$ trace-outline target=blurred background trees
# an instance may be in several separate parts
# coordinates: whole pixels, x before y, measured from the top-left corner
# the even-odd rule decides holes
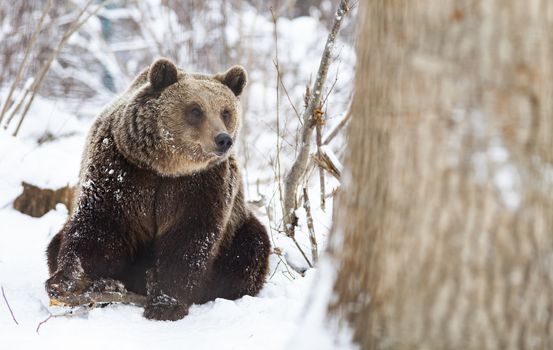
[[[274,74],[271,60],[274,55],[274,42],[265,40],[264,32],[273,28],[264,28],[273,8],[278,18],[285,20],[306,16],[313,18],[323,26],[329,25],[335,6],[331,1],[315,0],[304,1],[226,0],[222,1],[174,0],[117,0],[107,1],[91,0],[54,0],[40,29],[36,42],[30,42],[39,18],[47,5],[47,0],[10,1],[0,3],[0,21],[2,45],[0,52],[0,63],[4,69],[0,73],[0,87],[5,86],[13,80],[20,65],[27,46],[32,44],[32,52],[23,77],[32,77],[55,48],[59,39],[84,8],[88,13],[99,7],[98,11],[71,39],[58,55],[48,75],[47,89],[41,89],[41,94],[45,96],[79,99],[89,98],[103,93],[110,94],[121,91],[136,73],[150,64],[155,57],[166,56],[178,62],[180,66],[200,71],[220,71],[232,64],[240,63],[249,67],[252,72],[265,71],[267,75]],[[282,74],[296,74],[298,68],[282,64]],[[288,50],[282,50],[280,60],[284,63],[290,60]],[[352,28],[345,28],[348,34],[343,37],[350,41],[353,37]],[[303,33],[312,36],[317,33]]]

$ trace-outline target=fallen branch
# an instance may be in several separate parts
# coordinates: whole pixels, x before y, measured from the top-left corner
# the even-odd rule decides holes
[[[50,305],[53,306],[73,307],[80,306],[85,306],[94,307],[98,305],[110,304],[114,303],[129,304],[137,306],[145,306],[146,304],[147,296],[127,291],[126,293],[114,292],[90,292],[83,294],[75,295],[71,295],[50,300]]]
[[[12,317],[12,318],[16,325],[19,325],[18,321],[17,321],[9,303],[6,297],[5,292],[3,286],[1,286],[1,290],[2,292],[3,298]]]
[[[323,90],[331,60],[331,54],[344,17],[350,9],[350,5],[348,0],[341,0],[340,4],[336,12],[331,30],[328,36],[319,66],[317,77],[312,88],[307,107],[302,116],[303,122],[300,143],[300,148],[297,156],[285,179],[284,210],[283,214],[284,220],[284,228],[286,233],[289,237],[293,237],[297,219],[295,215],[295,210],[297,207],[297,189],[302,177],[305,173],[308,164],[312,134],[317,123],[315,117],[315,112],[321,109],[321,105]]]

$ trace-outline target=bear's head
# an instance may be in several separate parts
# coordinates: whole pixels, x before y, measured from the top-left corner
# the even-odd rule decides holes
[[[240,66],[233,66],[225,72],[213,75],[198,74],[184,72],[168,59],[162,58],[157,60],[146,70],[136,77],[131,86],[120,98],[120,102],[113,113],[119,116],[115,118],[114,136],[117,146],[126,158],[137,165],[151,169],[162,175],[169,176],[178,176],[198,172],[222,161],[228,157],[236,140],[241,120],[241,109],[239,98],[247,82],[246,70]]]

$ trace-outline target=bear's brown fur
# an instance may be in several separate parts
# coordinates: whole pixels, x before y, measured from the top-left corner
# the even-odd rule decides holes
[[[146,294],[148,301],[143,314],[149,319],[176,320],[186,316],[190,304],[204,302],[219,297],[233,299],[246,295],[255,295],[261,289],[267,272],[270,243],[266,230],[245,205],[240,174],[230,146],[239,128],[241,113],[238,97],[246,84],[246,73],[242,67],[236,66],[223,73],[211,76],[184,72],[167,59],[159,59],[136,77],[131,86],[98,116],[90,131],[81,167],[76,208],[62,230],[52,240],[47,250],[48,264],[51,276],[46,282],[47,293],[53,298],[71,293],[82,293],[94,288],[113,290],[120,280],[128,290]]]

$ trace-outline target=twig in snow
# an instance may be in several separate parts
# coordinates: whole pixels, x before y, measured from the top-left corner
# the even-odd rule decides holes
[[[315,115],[315,111],[321,108],[322,95],[331,59],[331,53],[342,23],[343,19],[350,9],[350,4],[348,0],[341,0],[340,4],[335,14],[333,25],[327,39],[319,67],[317,77],[311,90],[311,95],[309,99],[308,105],[302,116],[303,122],[299,153],[285,179],[284,210],[283,214],[284,218],[284,227],[288,236],[292,237],[294,234],[294,228],[297,222],[295,212],[298,186],[307,168],[309,158],[311,138],[314,129],[316,125]]]
[[[271,227],[270,228],[270,237],[272,244],[274,248],[273,253],[278,257],[279,261],[279,262],[275,268],[274,272],[271,275],[269,279],[273,279],[272,278],[277,271],[278,265],[280,265],[280,263],[283,263],[285,268],[286,268],[287,272],[290,276],[291,277],[285,276],[291,280],[295,279],[295,278],[288,267],[288,264],[282,256],[282,250],[278,247],[277,247],[275,242],[274,240],[273,231],[278,231]],[[270,217],[270,211],[267,205],[266,208],[267,212],[269,219]]]
[[[290,271],[288,263],[286,261],[283,257],[283,255],[282,251],[279,247],[275,247],[273,251],[274,254],[278,257],[279,261],[273,272],[268,279],[272,279],[276,273],[278,269],[278,266],[282,263],[286,270],[287,271],[282,271],[283,275],[290,280],[294,280],[295,279],[294,275]],[[295,271],[299,273],[297,270],[295,270],[293,266],[290,266]],[[286,273],[290,276],[288,276],[284,273]]]
[[[292,241],[293,241],[297,248],[298,249],[305,260],[310,268],[313,268],[313,265],[295,238],[296,237],[291,237]],[[298,270],[297,272],[299,272]],[[300,273],[302,273],[301,271]]]
[[[16,324],[17,325],[19,325],[17,320],[16,319],[8,301],[6,297],[5,292],[3,286],[1,286],[1,290],[2,292],[3,298],[12,317],[12,318]]]
[[[38,323],[36,330],[36,333],[39,334],[40,327],[51,319],[53,318],[64,317],[73,317],[86,315],[90,310],[91,308],[87,306],[84,306],[76,310],[70,310],[61,314],[54,314],[50,313],[48,317],[42,321]]]
[[[53,316],[52,314],[48,314],[50,315],[45,319],[43,321],[39,322],[36,329],[36,333],[39,334],[39,330],[42,325],[43,324],[50,320]]]
[[[296,236],[289,237],[291,236],[288,236],[293,242],[311,269],[313,267],[313,265],[297,241],[295,237]],[[284,231],[279,230],[278,228],[274,227],[271,226],[270,228],[275,231],[281,233],[286,234],[286,232]],[[297,273],[303,274],[304,271],[301,271],[297,269],[289,264],[287,265],[291,266]],[[282,224],[282,220],[278,225],[279,226],[283,225]]]
[[[313,266],[311,262],[297,241],[295,237],[288,237],[291,238],[297,248],[302,256],[305,260],[310,268],[314,267]],[[272,231],[275,231],[280,233],[284,233],[286,232],[281,231],[274,227],[270,226],[271,232],[271,238],[273,241],[273,245],[274,247],[275,245],[274,241],[272,237]],[[293,270],[302,275],[303,275],[304,271],[299,270],[294,266],[290,264],[286,263],[286,265],[292,267]],[[280,257],[281,256],[277,254],[277,256],[279,256]],[[276,248],[275,251],[276,253]]]

